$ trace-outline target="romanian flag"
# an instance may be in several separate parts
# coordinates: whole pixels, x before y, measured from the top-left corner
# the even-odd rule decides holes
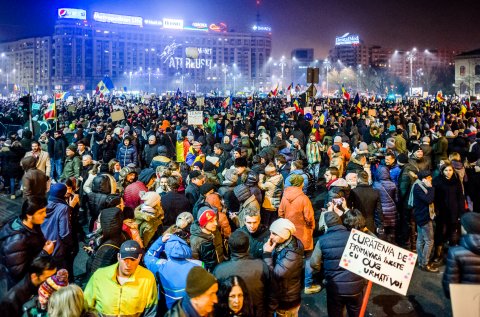
[[[328,119],[328,111],[326,108],[323,113],[321,115],[319,121],[320,125],[323,125]]]
[[[353,102],[356,107],[357,111],[357,113],[361,113],[362,107],[360,99],[358,92],[355,96],[354,101],[355,102]]]
[[[443,102],[445,101],[445,97],[444,99],[442,91],[438,91],[440,92],[437,92],[436,99],[437,102]]]
[[[300,108],[298,100],[296,100],[293,102],[293,106],[295,107],[296,112],[303,114],[304,114],[304,110]]]
[[[278,83],[276,87],[272,92],[271,90],[271,95],[275,97],[278,95],[278,91],[279,85]]]
[[[463,116],[464,115],[467,113],[467,109],[465,105],[463,104],[462,103],[460,112]]]
[[[343,97],[343,98],[348,100],[350,99],[350,95],[345,88],[343,84],[342,85],[341,89]]]
[[[222,105],[224,108],[228,108],[227,107],[232,105],[233,100],[232,100],[231,96],[228,96],[227,99],[226,97],[222,103]]]
[[[467,109],[468,110],[472,109],[469,107],[471,106],[470,102],[470,98],[469,96],[467,100],[466,98],[464,102]]]
[[[292,95],[291,90],[292,92],[293,82],[288,86],[287,91],[287,95],[291,95],[290,96]]]
[[[100,94],[102,96],[110,92],[110,90],[114,90],[114,86],[112,81],[109,77],[105,77],[97,84],[96,89],[96,94]]]
[[[65,100],[71,95],[70,92],[64,92],[62,93],[56,93],[55,96],[55,100]]]
[[[44,116],[45,120],[56,119],[56,102],[54,99],[48,106],[44,113]]]

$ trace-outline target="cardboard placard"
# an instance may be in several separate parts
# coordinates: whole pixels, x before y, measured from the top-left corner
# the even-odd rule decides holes
[[[377,113],[376,115],[376,109],[369,109],[368,112],[368,116],[376,117]]]
[[[197,100],[197,104],[198,106],[202,106],[206,105],[204,103],[205,98],[201,97],[198,97]]]
[[[139,106],[135,105],[137,106],[134,106],[133,111],[137,114],[138,114],[140,110]]]
[[[304,114],[310,113],[311,115],[312,113],[312,107],[305,107],[304,110]]]
[[[449,284],[452,305],[453,317],[480,317],[480,285],[458,284]]]
[[[295,111],[295,107],[291,106],[293,107],[288,107],[284,109],[284,112],[287,114],[291,112]]]
[[[112,111],[110,117],[111,115],[112,122],[124,120],[125,119],[124,112],[121,110],[117,110],[119,111]]]
[[[188,111],[187,114],[188,125],[202,125],[203,123],[203,111]]]
[[[414,269],[417,258],[417,254],[401,248],[375,237],[354,229],[352,229],[349,239],[343,253],[340,264],[341,267],[367,279],[373,282],[405,296],[407,292]]]
[[[67,109],[68,112],[70,112],[74,113],[76,110],[76,106],[72,105],[69,105]]]

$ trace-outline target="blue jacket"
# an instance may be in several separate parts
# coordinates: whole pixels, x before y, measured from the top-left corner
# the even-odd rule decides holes
[[[70,208],[62,198],[53,197],[49,197],[47,208],[46,212],[47,216],[41,226],[42,231],[46,239],[53,241],[56,241],[54,250],[52,255],[56,258],[63,260],[66,255],[73,244],[72,229],[72,225],[70,219]]]
[[[329,228],[326,233],[319,238],[316,245],[310,260],[310,264],[313,269],[322,270],[325,277],[327,289],[336,294],[343,295],[355,295],[362,292],[365,284],[365,279],[339,266],[340,261],[348,240],[350,233],[343,225],[337,225]]]
[[[417,183],[412,186],[413,195],[414,217],[415,221],[418,226],[422,226],[426,224],[431,220],[430,215],[429,208],[429,204],[434,202],[434,187],[426,187],[428,193],[425,193],[421,187]]]
[[[127,147],[123,144],[118,148],[116,157],[119,161],[122,168],[126,166],[131,163],[132,163],[136,166],[138,166],[137,157],[137,151],[135,146],[131,144]]]
[[[308,177],[304,171],[302,170],[294,170],[293,172],[292,170],[285,180],[285,184],[284,186],[285,188],[291,186],[292,186],[290,182],[290,176],[296,174],[296,175],[300,175],[303,177],[304,181],[303,185],[303,189],[302,189],[305,194],[307,194],[308,184]]]
[[[187,295],[185,289],[187,276],[191,268],[202,265],[201,261],[192,260],[192,252],[186,241],[175,235],[171,235],[167,242],[163,244],[162,237],[159,237],[152,245],[147,252],[145,256],[144,262],[146,266],[160,281],[156,281],[162,285],[167,307],[170,309],[176,301]],[[159,257],[163,250],[167,256],[166,260]],[[159,292],[159,296],[163,295]]]

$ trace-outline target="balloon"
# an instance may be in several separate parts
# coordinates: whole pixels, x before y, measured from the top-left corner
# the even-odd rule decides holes
[[[313,118],[311,113],[307,113],[306,115],[305,113],[305,119],[308,120],[312,120],[312,118]]]

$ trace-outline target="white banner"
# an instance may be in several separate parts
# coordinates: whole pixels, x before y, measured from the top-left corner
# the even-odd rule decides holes
[[[295,111],[295,107],[291,106],[293,107],[288,107],[284,109],[284,112],[287,114],[291,112]]]
[[[401,248],[370,235],[364,233],[358,230],[352,229],[349,239],[343,253],[340,265],[341,267],[384,287],[401,294],[406,295],[413,272],[417,258],[417,254]]]
[[[189,111],[187,112],[188,118],[188,124],[191,125],[202,125],[203,123],[203,111]]]

